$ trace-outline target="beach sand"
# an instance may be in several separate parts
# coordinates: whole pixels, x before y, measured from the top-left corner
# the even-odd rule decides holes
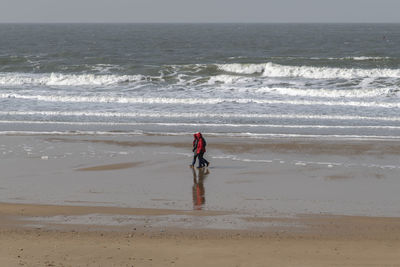
[[[398,166],[400,146],[395,140],[333,140],[229,138],[209,137],[207,157],[211,162],[210,169],[202,171],[189,169],[191,138],[184,136],[43,136],[2,136],[0,149],[2,176],[0,191],[0,266],[251,266],[400,266],[400,224]]]
[[[230,230],[182,229],[171,226],[158,227],[130,225],[119,226],[71,225],[43,225],[39,227],[29,226],[27,221],[20,221],[24,216],[64,216],[89,213],[118,214],[136,214],[152,216],[181,213],[177,211],[91,207],[73,207],[9,204],[1,204],[0,259],[0,266],[339,266],[400,266],[400,218],[361,217],[347,216],[301,216],[295,219],[276,218],[273,220],[297,222],[308,227],[300,230],[296,227],[276,227],[259,230]]]

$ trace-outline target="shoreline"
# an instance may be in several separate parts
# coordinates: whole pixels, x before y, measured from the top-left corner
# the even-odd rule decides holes
[[[247,133],[233,132],[229,133],[219,132],[204,132],[208,137],[217,138],[222,138],[252,140],[260,140],[264,141],[273,140],[280,140],[284,141],[293,139],[298,140],[306,140],[304,141],[314,140],[338,142],[342,141],[345,142],[349,141],[360,142],[397,142],[400,138],[398,135],[366,135],[344,134],[306,134],[284,133],[272,133],[268,134],[258,133]],[[118,136],[123,137],[139,136],[146,137],[188,137],[192,136],[192,132],[169,132],[136,131],[100,131],[96,130],[88,131],[73,130],[61,131],[34,131],[22,130],[20,131],[11,130],[7,131],[1,131],[0,136],[21,136],[19,137],[39,136],[80,137],[88,136],[95,137],[105,137],[105,138]],[[10,121],[10,123],[14,124],[19,122]],[[41,122],[37,124],[44,124]]]

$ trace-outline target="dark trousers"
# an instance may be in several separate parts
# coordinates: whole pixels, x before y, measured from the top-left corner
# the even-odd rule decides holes
[[[198,156],[198,154],[194,154],[192,164],[190,165],[194,166],[196,162],[196,160]]]
[[[209,163],[204,157],[203,158],[204,153],[200,153],[198,154],[199,162],[199,167],[203,167],[207,164],[208,167]]]

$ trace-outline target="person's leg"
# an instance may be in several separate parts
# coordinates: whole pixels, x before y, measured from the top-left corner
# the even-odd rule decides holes
[[[209,162],[204,158],[204,155],[202,158],[203,162],[203,166],[205,163],[208,167],[209,166]]]
[[[199,153],[198,155],[199,163],[198,168],[202,168],[204,166],[203,157],[203,153]]]
[[[197,156],[199,155],[195,154],[194,153],[193,160],[191,165],[193,168],[196,162]]]

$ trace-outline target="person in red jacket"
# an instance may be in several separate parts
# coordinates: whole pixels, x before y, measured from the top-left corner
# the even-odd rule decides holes
[[[209,166],[209,163],[203,156],[206,151],[206,142],[204,138],[200,132],[199,131],[196,135],[197,139],[197,145],[196,147],[197,155],[199,159],[199,164],[198,168],[201,168],[205,166],[205,165]]]

